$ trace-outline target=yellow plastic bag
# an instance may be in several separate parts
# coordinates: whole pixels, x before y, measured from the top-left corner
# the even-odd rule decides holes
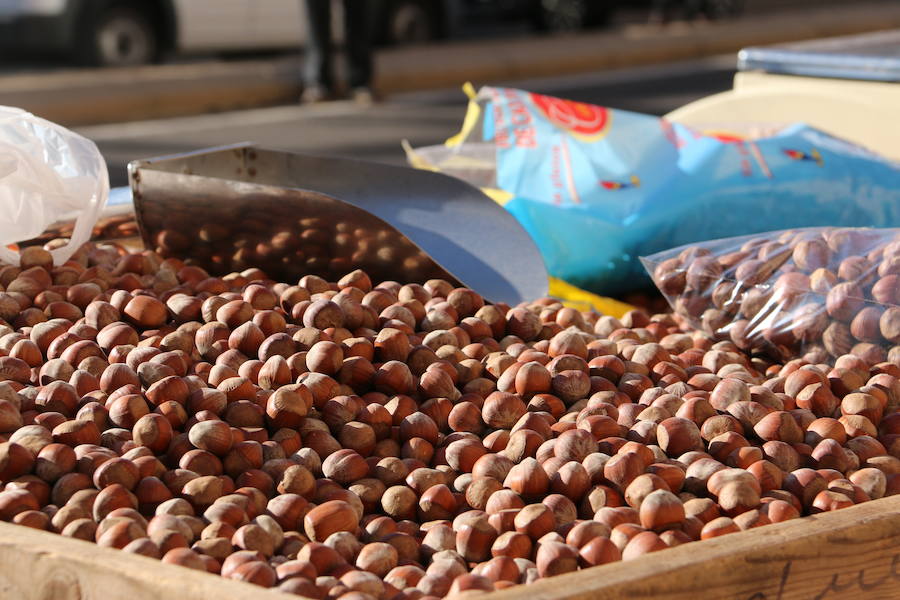
[[[549,277],[549,296],[562,300],[564,305],[586,312],[592,309],[602,314],[620,318],[627,312],[634,309],[632,305],[607,297],[600,296],[586,291],[557,278]]]

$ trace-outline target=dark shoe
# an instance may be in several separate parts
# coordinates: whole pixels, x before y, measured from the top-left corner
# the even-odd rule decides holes
[[[357,105],[365,107],[370,106],[377,102],[378,98],[372,89],[368,87],[363,86],[361,87],[357,87],[352,90],[352,99]]]
[[[312,104],[324,102],[330,100],[330,94],[324,86],[318,85],[312,85],[304,88],[300,98],[301,104]]]

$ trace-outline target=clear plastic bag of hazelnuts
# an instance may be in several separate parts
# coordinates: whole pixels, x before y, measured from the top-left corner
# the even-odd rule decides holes
[[[705,331],[716,338],[730,340],[744,350],[782,360],[801,356],[814,363],[827,363],[844,354],[853,353],[874,364],[887,360],[900,361],[900,229],[834,228],[804,228],[749,235],[683,246],[640,259],[676,314],[682,316],[691,327]]]

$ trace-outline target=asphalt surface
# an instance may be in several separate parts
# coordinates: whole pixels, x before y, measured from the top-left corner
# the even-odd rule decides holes
[[[187,117],[83,127],[76,130],[96,141],[107,160],[112,186],[127,185],[126,166],[130,160],[181,152],[244,141],[252,141],[269,148],[326,155],[338,155],[395,164],[406,163],[400,142],[406,138],[414,147],[438,144],[458,131],[465,113],[466,97],[457,89],[396,94],[371,107],[360,107],[346,101],[312,106],[285,106]],[[662,115],[693,100],[730,89],[734,71],[734,55],[682,62],[561,77],[517,81],[513,85],[521,89],[617,108],[657,115]]]

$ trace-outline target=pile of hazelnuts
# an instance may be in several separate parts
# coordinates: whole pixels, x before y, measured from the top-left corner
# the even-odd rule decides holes
[[[370,277],[387,279],[400,270],[408,281],[423,281],[433,278],[452,279],[449,274],[409,239],[373,215],[337,201],[326,201],[302,192],[284,190],[275,196],[262,195],[236,202],[225,202],[217,193],[192,198],[188,203],[178,194],[142,203],[140,212],[142,227],[147,234],[144,240],[161,258],[190,256],[197,264],[225,273],[253,268],[264,270],[269,277],[287,281],[311,272],[335,281],[355,268],[363,268]],[[297,211],[306,215],[298,219]]]
[[[487,303],[476,292],[435,279],[420,284],[374,280],[358,269],[332,282],[308,274],[295,283],[275,283],[257,268],[214,277],[201,268],[148,251],[131,254],[115,244],[87,244],[60,266],[39,246],[23,250],[20,264],[0,267],[0,519],[317,600],[421,600],[486,592],[823,511],[834,510],[900,492],[900,364],[842,354],[833,366],[795,359],[781,365],[743,352],[732,342],[681,330],[671,315],[633,311],[620,318],[579,312],[549,298],[514,307]]]

